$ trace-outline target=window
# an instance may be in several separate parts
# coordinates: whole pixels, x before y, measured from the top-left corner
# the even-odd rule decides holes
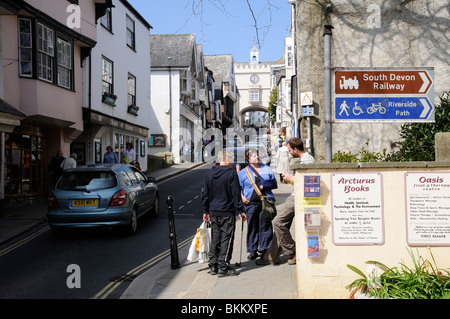
[[[45,26],[38,22],[37,34],[38,32],[38,78],[49,82],[53,82],[53,75],[54,41],[54,34],[53,30]]]
[[[58,77],[58,85],[69,89],[71,88],[72,68],[72,44],[59,38],[57,40],[58,62],[58,69],[57,73]]]
[[[126,38],[127,44],[130,48],[135,49],[135,23],[127,14],[126,19]]]
[[[128,103],[127,106],[136,105],[136,78],[132,74],[128,73]]]
[[[253,102],[259,102],[260,100],[260,95],[258,90],[251,90],[250,93],[250,101]]]
[[[111,8],[107,8],[105,15],[102,16],[100,20],[101,25],[105,27],[107,30],[112,31],[112,13]]]
[[[109,93],[113,94],[113,62],[104,57],[102,57],[102,92],[105,93]]]
[[[58,32],[37,21],[34,34],[34,23],[31,19],[19,18],[19,75],[25,77],[36,77],[41,80],[55,84],[68,89],[73,89],[73,46],[70,38],[55,36]],[[33,47],[33,35],[36,39],[35,50]],[[33,59],[36,59],[36,65],[33,65]],[[36,71],[36,75],[32,74]]]
[[[19,72],[20,76],[28,77],[32,77],[33,73],[32,72],[32,25],[31,20],[27,19],[19,19]]]
[[[43,161],[44,147],[44,142],[42,137],[36,133],[30,134],[21,134],[20,130],[16,133],[5,133],[5,195],[27,195],[43,193],[43,175],[44,165]]]

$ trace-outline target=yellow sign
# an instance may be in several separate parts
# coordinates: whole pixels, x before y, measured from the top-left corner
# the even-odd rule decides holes
[[[321,207],[322,205],[322,196],[318,197],[302,197],[301,202],[300,200],[301,207],[301,211],[302,209],[303,211],[305,206],[316,207]]]

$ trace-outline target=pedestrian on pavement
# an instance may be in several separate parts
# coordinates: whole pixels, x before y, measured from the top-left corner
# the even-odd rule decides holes
[[[62,150],[58,150],[56,154],[51,160],[47,168],[50,173],[52,177],[52,188],[54,187],[61,176],[63,172],[63,170],[61,166],[60,167],[61,163],[66,159],[63,155],[63,151]]]
[[[290,164],[289,166],[290,160],[290,156],[289,151],[286,145],[287,145],[286,142],[282,142],[281,146],[278,150],[276,155],[277,161],[277,173],[279,174],[280,178],[280,182],[285,183],[282,177],[283,172],[284,173],[289,173],[290,171]]]
[[[103,163],[119,163],[117,156],[110,145],[106,148],[107,152],[104,155]]]
[[[65,159],[60,165],[61,169],[62,167],[63,171],[65,171],[72,168],[76,168],[77,164],[76,161],[77,157],[76,153],[72,153],[69,158]]]
[[[267,221],[262,218],[262,202],[253,185],[259,188],[261,193],[268,196],[270,200],[274,201],[274,197],[272,190],[278,187],[276,179],[270,167],[260,162],[259,155],[256,148],[249,148],[245,153],[245,159],[249,164],[246,168],[240,171],[238,175],[241,188],[241,192],[242,200],[245,206],[245,211],[247,218],[247,237],[246,241],[247,252],[250,253],[247,258],[252,261],[258,257],[258,251],[262,257],[268,249],[273,235],[273,230],[271,221]]]
[[[274,233],[270,247],[263,257],[255,261],[257,265],[262,265],[275,264],[279,263],[279,257],[282,250],[288,257],[289,255],[288,264],[292,265],[296,264],[295,243],[290,233],[290,229],[295,213],[295,208],[294,193],[293,191],[279,210],[277,215],[272,221]],[[315,163],[314,157],[305,151],[302,140],[296,137],[292,137],[287,144],[288,151],[293,157],[298,159],[296,163],[305,164],[311,164]],[[292,183],[294,182],[294,178],[291,174],[285,173],[282,176],[284,180]]]
[[[203,220],[206,222],[211,222],[211,246],[209,266],[212,274],[216,274],[220,277],[229,276],[235,276],[240,273],[230,266],[230,261],[232,256],[235,228],[236,221],[235,216],[237,211],[243,223],[246,219],[240,193],[239,180],[236,171],[233,167],[234,156],[231,152],[224,150],[218,153],[219,166],[213,166],[206,176],[203,191],[202,189]]]
[[[126,156],[128,160],[128,163],[134,165],[136,160],[136,156],[135,151],[131,143],[126,143],[126,148],[124,151],[124,156]]]

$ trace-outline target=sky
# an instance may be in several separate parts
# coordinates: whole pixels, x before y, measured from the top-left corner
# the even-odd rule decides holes
[[[284,50],[284,37],[289,35],[290,21],[290,4],[285,0],[249,0],[259,31],[257,36],[253,17],[246,0],[174,0],[170,1],[152,0],[127,0],[152,27],[149,34],[196,34],[196,44],[203,44],[203,55],[231,54],[236,62],[250,62],[250,51],[255,43],[257,48],[260,49],[259,58],[260,62],[276,61],[280,59]],[[202,6],[197,5],[202,2]]]

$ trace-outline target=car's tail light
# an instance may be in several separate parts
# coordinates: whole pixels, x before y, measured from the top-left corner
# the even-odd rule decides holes
[[[48,207],[54,208],[58,208],[59,206],[57,199],[53,192],[50,192],[48,195]]]
[[[117,191],[112,197],[110,201],[110,206],[119,206],[124,204],[127,200],[127,195],[124,190],[120,189],[122,190]]]

